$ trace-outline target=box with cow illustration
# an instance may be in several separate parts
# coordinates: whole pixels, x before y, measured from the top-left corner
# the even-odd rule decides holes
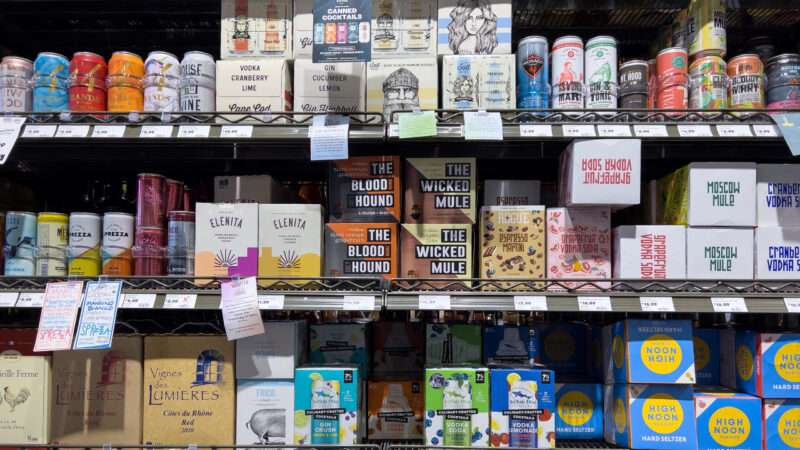
[[[541,279],[545,277],[545,206],[483,206],[480,213],[480,278],[497,279],[511,278],[532,279]]]
[[[322,229],[322,209],[320,205],[297,204],[259,204],[258,209],[258,237],[260,250],[258,273],[260,277],[275,277],[279,278],[304,276],[313,277],[320,277],[322,273],[323,234]]]
[[[338,366],[336,367],[308,367],[298,368],[295,373],[294,430],[294,443],[306,445],[321,444],[341,445],[358,444],[365,433],[365,420],[362,408],[363,402],[362,375],[356,366]]]
[[[325,229],[325,276],[336,277],[382,277],[388,279],[396,278],[398,271],[398,225],[393,223],[328,223]]]
[[[431,224],[402,224],[400,238],[401,255],[400,278],[453,278],[466,279],[471,277],[473,269],[472,225],[464,224],[441,225]]]
[[[476,214],[476,158],[407,158],[404,170],[405,187],[404,204],[404,223],[447,224],[475,224]]]
[[[367,222],[378,223],[399,222],[401,218],[401,168],[400,156],[365,156],[339,160],[331,162],[328,188],[330,222]]]
[[[740,391],[756,395],[762,398],[800,398],[800,333],[762,333],[754,331],[738,330],[736,334],[735,343],[736,388]]]
[[[294,381],[264,380],[237,380],[236,445],[243,445],[292,444],[294,437]]]

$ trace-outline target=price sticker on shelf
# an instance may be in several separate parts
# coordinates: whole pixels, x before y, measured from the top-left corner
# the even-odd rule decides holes
[[[259,309],[266,310],[283,310],[285,303],[285,295],[258,295],[257,297]]]
[[[645,137],[649,138],[654,137],[668,137],[667,129],[665,125],[634,125],[634,132],[637,137]]]
[[[747,306],[744,298],[738,297],[714,297],[710,298],[714,312],[719,313],[744,313],[748,312]]]
[[[672,297],[640,297],[640,307],[643,312],[675,312],[674,302]]]
[[[399,124],[389,124],[388,129],[388,137],[398,137],[399,135]]]
[[[773,125],[754,125],[752,126],[755,136],[758,137],[769,138],[773,138],[778,137],[778,133],[776,127]]]
[[[208,138],[210,133],[210,126],[206,125],[181,125],[178,129],[177,138]]]
[[[84,138],[88,136],[90,129],[90,125],[59,125],[55,135],[56,138]]]
[[[519,133],[521,137],[553,137],[552,125],[519,125]]]
[[[577,298],[579,311],[586,312],[612,312],[611,297],[603,296],[583,296]]]
[[[501,116],[499,112],[494,112],[478,111],[476,112],[464,111],[464,136],[465,140],[484,140],[503,141],[503,126]]]
[[[23,138],[52,138],[55,134],[57,129],[57,125],[29,125],[24,128],[22,135]]]
[[[595,137],[596,135],[595,129],[594,125],[562,125],[562,135],[566,137]]]
[[[0,307],[13,307],[16,305],[18,297],[19,297],[19,293],[15,292],[0,292]]]
[[[688,137],[692,138],[697,137],[713,137],[710,125],[678,125],[678,132],[681,137]]]
[[[601,124],[597,125],[598,135],[601,137],[631,137],[632,135],[631,129],[629,125],[608,125]]]
[[[15,307],[22,308],[34,308],[43,306],[44,297],[44,293],[20,293]]]
[[[220,138],[251,138],[253,133],[253,125],[225,125],[221,127]]]
[[[514,296],[513,298],[515,311],[547,311],[548,309],[546,298],[545,296]]]
[[[173,125],[146,125],[142,127],[140,133],[140,138],[168,138],[172,137],[173,129]]]
[[[91,137],[96,138],[123,138],[126,130],[126,125],[95,125],[92,131]]]
[[[418,298],[418,310],[451,310],[451,299],[449,295],[420,295]]]
[[[197,294],[166,294],[163,307],[165,309],[193,309],[195,306],[197,298]]]
[[[349,311],[373,311],[375,308],[375,296],[363,295],[351,295],[343,297],[342,310]]]
[[[784,302],[786,309],[789,313],[800,313],[800,298],[784,298]]]
[[[753,133],[752,133],[749,125],[738,125],[716,125],[717,132],[720,137],[753,137]]]
[[[121,303],[120,308],[127,309],[150,309],[154,308],[156,300],[156,294],[123,294],[121,297]]]

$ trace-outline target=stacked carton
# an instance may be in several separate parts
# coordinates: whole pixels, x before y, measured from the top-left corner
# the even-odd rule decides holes
[[[315,366],[298,368],[295,372],[294,428],[294,443],[306,445],[320,444],[343,445],[359,444],[365,428],[363,409],[364,396],[362,375],[357,366]]]
[[[755,272],[757,279],[800,279],[800,166],[785,164],[758,164],[757,169],[757,215]]]

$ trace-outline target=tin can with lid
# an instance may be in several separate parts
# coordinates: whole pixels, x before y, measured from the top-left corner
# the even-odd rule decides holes
[[[689,45],[689,54],[693,56],[700,54],[707,56],[715,56],[724,57],[727,49],[726,24],[726,8],[724,0],[691,0],[688,10],[688,20],[687,25]]]
[[[690,108],[707,110],[724,109],[728,107],[728,103],[727,94],[728,90],[727,75],[727,67],[725,62],[721,57],[715,56],[707,56],[696,59],[690,66],[690,83],[689,104]]]
[[[190,211],[171,211],[168,216],[167,269],[168,275],[194,275],[195,234],[195,213]]]
[[[216,90],[216,65],[214,59],[210,54],[199,51],[190,51],[185,54],[180,67],[180,112],[215,112]]]
[[[728,63],[727,68],[727,72],[729,80],[729,107],[732,109],[761,109],[765,107],[765,80],[764,65],[757,54],[743,54],[732,58]]]
[[[620,66],[619,85],[620,107],[628,109],[647,109],[648,95],[649,90],[648,85],[648,62],[641,60],[632,60],[625,63]]]
[[[583,42],[578,36],[564,36],[555,40],[551,53],[553,77],[553,96],[552,105],[553,109],[582,109],[584,105],[584,49]]]
[[[79,212],[70,214],[69,221],[68,276],[98,276],[101,272],[101,257],[100,252],[102,219],[99,215],[92,213]]]
[[[33,63],[29,60],[25,58],[13,56],[7,56],[0,60],[0,112],[30,112],[32,109],[32,91],[31,80],[33,73]]]
[[[617,40],[610,36],[598,36],[587,41],[585,51],[585,65],[587,92],[586,103],[586,109],[613,109],[617,107],[618,87]]]
[[[134,217],[130,214],[118,212],[110,212],[103,215],[102,260],[102,274],[107,275],[127,276],[133,274],[132,248],[134,243]]]
[[[529,36],[519,41],[517,52],[517,107],[528,109],[544,109],[549,108],[550,94],[549,71],[549,52],[547,39],[541,36]]]
[[[793,109],[800,108],[800,55],[796,54],[783,54],[771,58],[767,63],[767,107],[771,109]]]
[[[5,214],[4,243],[4,275],[9,276],[35,276],[35,255],[37,243],[37,215],[31,212],[10,211]]]

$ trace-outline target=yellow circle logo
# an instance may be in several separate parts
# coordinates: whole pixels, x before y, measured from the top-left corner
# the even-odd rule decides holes
[[[578,391],[571,391],[561,396],[557,405],[559,417],[568,425],[577,427],[585,424],[592,418],[593,412],[593,403],[589,397],[582,392]]]
[[[740,409],[732,407],[723,407],[713,413],[709,420],[708,428],[709,434],[716,443],[725,447],[735,447],[739,446],[749,437],[750,431],[750,422],[748,418]]]
[[[800,448],[800,408],[791,408],[783,414],[781,416],[778,423],[778,433],[782,441],[787,445],[793,448]]]
[[[625,346],[623,341],[620,336],[614,336],[612,343],[612,355],[615,367],[619,369],[623,366],[624,361],[625,357]]]
[[[754,367],[753,366],[753,355],[750,350],[746,345],[742,345],[736,350],[735,362],[738,375],[742,380],[747,381],[753,376]]]
[[[661,375],[670,374],[679,368],[682,360],[682,351],[677,341],[669,336],[663,335],[652,335],[643,342],[640,353],[643,364],[652,372]]]
[[[544,344],[544,349],[550,360],[557,362],[564,362],[573,357],[576,348],[574,339],[570,334],[562,330],[558,330],[546,336]]]
[[[681,406],[678,400],[667,394],[660,393],[652,396],[643,402],[642,417],[646,425],[653,431],[659,434],[671,434],[678,430],[682,424],[684,418],[684,414]]]
[[[695,362],[695,366],[696,370],[701,370],[705,368],[708,364],[710,360],[710,349],[707,343],[702,339],[696,336],[693,338],[694,350]]]
[[[781,347],[776,353],[774,359],[774,365],[781,378],[794,383],[800,382],[800,343],[796,342],[792,342],[782,345]]]
[[[621,398],[617,398],[614,407],[614,422],[618,433],[624,433],[627,425],[627,416],[625,408],[625,404]]]

